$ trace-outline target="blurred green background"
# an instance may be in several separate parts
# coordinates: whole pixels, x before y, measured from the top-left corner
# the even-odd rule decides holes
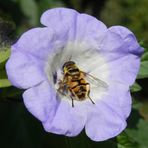
[[[148,0],[78,0],[0,0],[0,148],[56,148],[60,147],[65,148],[133,148],[148,148],[148,78],[148,29]],[[139,42],[145,49],[141,62],[141,67],[136,82],[131,89],[133,100],[133,107],[132,112],[128,120],[128,128],[117,137],[103,142],[94,142],[87,138],[84,131],[79,136],[72,138],[46,133],[43,129],[40,122],[36,119],[25,109],[21,95],[23,91],[11,86],[10,82],[7,79],[5,68],[5,64],[10,54],[10,44],[16,41],[23,32],[33,27],[41,26],[40,19],[41,14],[46,10],[55,7],[61,7],[74,8],[80,12],[92,15],[104,22],[108,27],[114,25],[122,25],[127,27],[134,32]]]

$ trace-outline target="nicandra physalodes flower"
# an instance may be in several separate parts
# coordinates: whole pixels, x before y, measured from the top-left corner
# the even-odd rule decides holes
[[[13,85],[19,88],[26,89],[23,95],[25,105],[32,114],[42,122],[44,129],[48,132],[70,136],[77,136],[82,130],[85,127],[86,134],[94,141],[102,141],[114,137],[124,130],[126,126],[126,120],[130,113],[131,109],[131,97],[129,87],[134,83],[140,64],[140,56],[143,50],[139,45],[133,33],[126,28],[121,26],[115,26],[108,28],[100,21],[89,15],[85,14],[81,14],[74,10],[63,8],[54,8],[56,9],[47,10],[41,17],[41,23],[45,26],[32,29],[24,33],[16,43],[12,47],[11,55],[6,65],[7,74],[9,79]],[[85,79],[84,75],[80,77],[85,80],[82,82],[76,82],[77,91],[69,85],[74,85],[75,81],[71,83],[72,79],[70,77],[63,82],[63,76],[65,72],[62,68],[64,64],[69,61],[75,62],[75,71],[78,75],[79,70],[91,75],[105,84],[106,88],[102,85],[99,87],[91,81]],[[82,93],[82,89],[85,96],[82,101],[75,98]],[[87,90],[91,90],[89,95],[92,101],[88,98]],[[73,106],[72,104],[71,95],[74,99]],[[77,87],[84,82],[83,87]],[[91,88],[86,88],[86,82]],[[69,92],[71,87],[73,92]],[[56,91],[60,88],[60,92]]]

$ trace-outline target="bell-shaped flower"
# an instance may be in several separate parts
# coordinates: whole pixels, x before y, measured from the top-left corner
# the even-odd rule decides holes
[[[27,108],[36,118],[42,122],[44,129],[48,132],[70,136],[76,136],[85,128],[86,133],[93,141],[102,141],[114,137],[124,130],[127,124],[126,120],[130,113],[131,109],[131,96],[129,88],[134,82],[140,65],[140,56],[144,50],[139,45],[133,33],[126,28],[121,26],[115,26],[108,28],[100,21],[89,15],[85,14],[81,14],[74,10],[63,8],[54,8],[56,9],[47,10],[41,17],[41,23],[45,26],[32,29],[24,33],[16,43],[12,47],[11,55],[6,65],[8,77],[12,84],[17,87],[25,90],[23,95],[24,103]]]

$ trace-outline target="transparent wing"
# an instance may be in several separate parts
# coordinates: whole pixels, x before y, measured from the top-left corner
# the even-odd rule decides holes
[[[100,87],[106,89],[108,89],[108,84],[105,82],[101,80],[100,79],[93,76],[87,73],[83,72],[82,72],[84,75],[86,79],[90,84],[90,85],[94,85],[96,87]]]

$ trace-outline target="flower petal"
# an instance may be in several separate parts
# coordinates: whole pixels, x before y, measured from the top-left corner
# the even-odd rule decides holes
[[[131,43],[136,45],[132,47],[136,47],[131,50],[131,45],[130,47],[129,42],[126,42],[120,35],[109,30],[106,35],[103,41],[102,42],[100,51],[106,62],[100,67],[104,68],[102,67],[106,64],[108,67],[107,71],[100,71],[105,74],[107,72],[109,73],[109,77],[110,81],[116,81],[124,84],[129,86],[133,84],[135,80],[137,73],[139,69],[140,63],[140,55],[137,55],[138,51],[138,49],[140,53],[142,50],[142,49],[139,45],[138,46],[136,41]],[[135,52],[136,50],[137,52]]]
[[[98,88],[93,88],[93,86],[90,90],[90,96],[94,102],[96,102],[100,100],[112,108],[114,108],[114,111],[118,113],[123,119],[127,119],[127,117],[128,117],[131,110],[131,103],[132,105],[131,97],[129,89],[129,86],[124,85],[120,83],[115,82],[111,84],[107,83],[109,86],[106,90],[102,91],[102,90]]]
[[[48,10],[42,15],[41,19],[41,23],[45,25],[46,26],[51,27],[55,32],[59,32],[63,34],[69,33],[69,40],[71,41],[76,40],[79,42],[83,40],[84,40],[87,42],[91,40],[91,42],[94,42],[94,40],[98,42],[99,42],[100,38],[107,30],[106,26],[100,21],[93,17],[86,14],[81,14],[74,10],[65,8],[53,8],[55,9]],[[93,43],[92,44],[93,46]]]
[[[13,50],[19,51],[26,54],[34,56],[36,59],[46,61],[49,54],[49,52],[52,48],[52,43],[50,42],[54,39],[53,32],[50,28],[44,27],[46,28],[37,28],[31,29],[23,34],[17,42],[12,46]]]
[[[34,58],[31,57],[31,56],[23,54],[20,52],[12,51],[12,53],[7,63],[6,64],[6,69],[8,77],[8,78],[13,85],[19,88],[27,89],[28,88],[38,84],[44,80],[46,79],[46,78],[43,72],[38,63],[35,62]]]
[[[105,102],[98,101],[95,105],[94,109],[93,110],[90,114],[85,127],[86,134],[93,140],[96,141],[101,141],[109,139],[114,137],[124,130],[126,126],[126,121],[115,112],[114,109],[110,108],[111,107],[106,104],[103,103]]]
[[[45,11],[41,17],[41,23],[44,25],[49,27],[53,29],[55,33],[66,35],[67,34],[69,35],[69,39],[73,39],[75,34],[75,29],[74,29],[75,27],[76,19],[78,12],[74,10],[70,9],[62,8],[56,8],[48,10],[46,12]]]
[[[131,108],[132,104],[130,92],[128,87],[126,88],[122,85],[118,83],[114,83],[114,86],[113,84],[112,89],[110,86],[110,90],[103,95],[101,99],[101,101],[105,103],[106,105],[107,103],[109,107],[113,108],[115,112],[119,114],[123,119],[127,119],[127,118],[129,115],[131,111]]]
[[[129,89],[128,91],[124,92],[123,90],[124,94],[125,95],[120,95],[119,101],[120,99],[120,105],[123,111],[123,114],[126,120],[127,116],[128,118],[131,112],[132,106],[132,99],[131,94]]]
[[[134,54],[137,55],[141,55],[143,52],[143,48],[140,47],[137,41],[135,36],[134,35],[128,28],[121,26],[113,26],[109,28],[110,31],[115,33],[119,35],[120,35],[120,37],[127,43],[125,44],[129,44],[129,46],[127,50],[129,50],[129,52]]]
[[[109,72],[110,81],[111,81],[115,82],[114,81],[122,83],[126,85],[131,86],[134,82],[136,78],[140,65],[140,58],[134,55],[130,54],[128,55],[127,55],[123,57],[108,63],[110,74]]]
[[[55,96],[55,92],[51,87],[48,82],[45,81],[40,84],[25,91],[23,95],[23,97],[25,105],[30,112],[38,119],[43,122],[47,120],[50,116],[51,119],[53,117],[55,113],[56,107],[58,105],[58,101],[57,101]]]
[[[79,106],[75,105],[73,108],[67,101],[63,100],[62,100],[59,106],[53,119],[51,120],[49,117],[48,121],[44,122],[43,125],[46,131],[49,132],[53,133],[60,134],[68,136],[75,136],[79,134],[84,127],[84,126],[86,122],[86,116],[87,114],[85,110],[83,110],[83,105]]]
[[[74,16],[78,14],[78,12],[72,9],[64,8],[52,8],[54,9],[50,9],[44,12],[41,17],[41,23],[46,26],[50,26],[50,25],[52,26],[60,24],[59,25],[59,26],[61,25],[65,25],[65,27],[70,25],[70,23],[76,21],[72,19],[74,18]],[[58,21],[58,24],[57,23]]]
[[[77,16],[76,29],[76,37],[75,37],[78,42],[80,42],[84,40],[87,46],[88,43],[88,48],[91,44],[91,48],[99,48],[98,46],[107,30],[107,27],[102,22],[91,16],[86,14],[80,14]]]

